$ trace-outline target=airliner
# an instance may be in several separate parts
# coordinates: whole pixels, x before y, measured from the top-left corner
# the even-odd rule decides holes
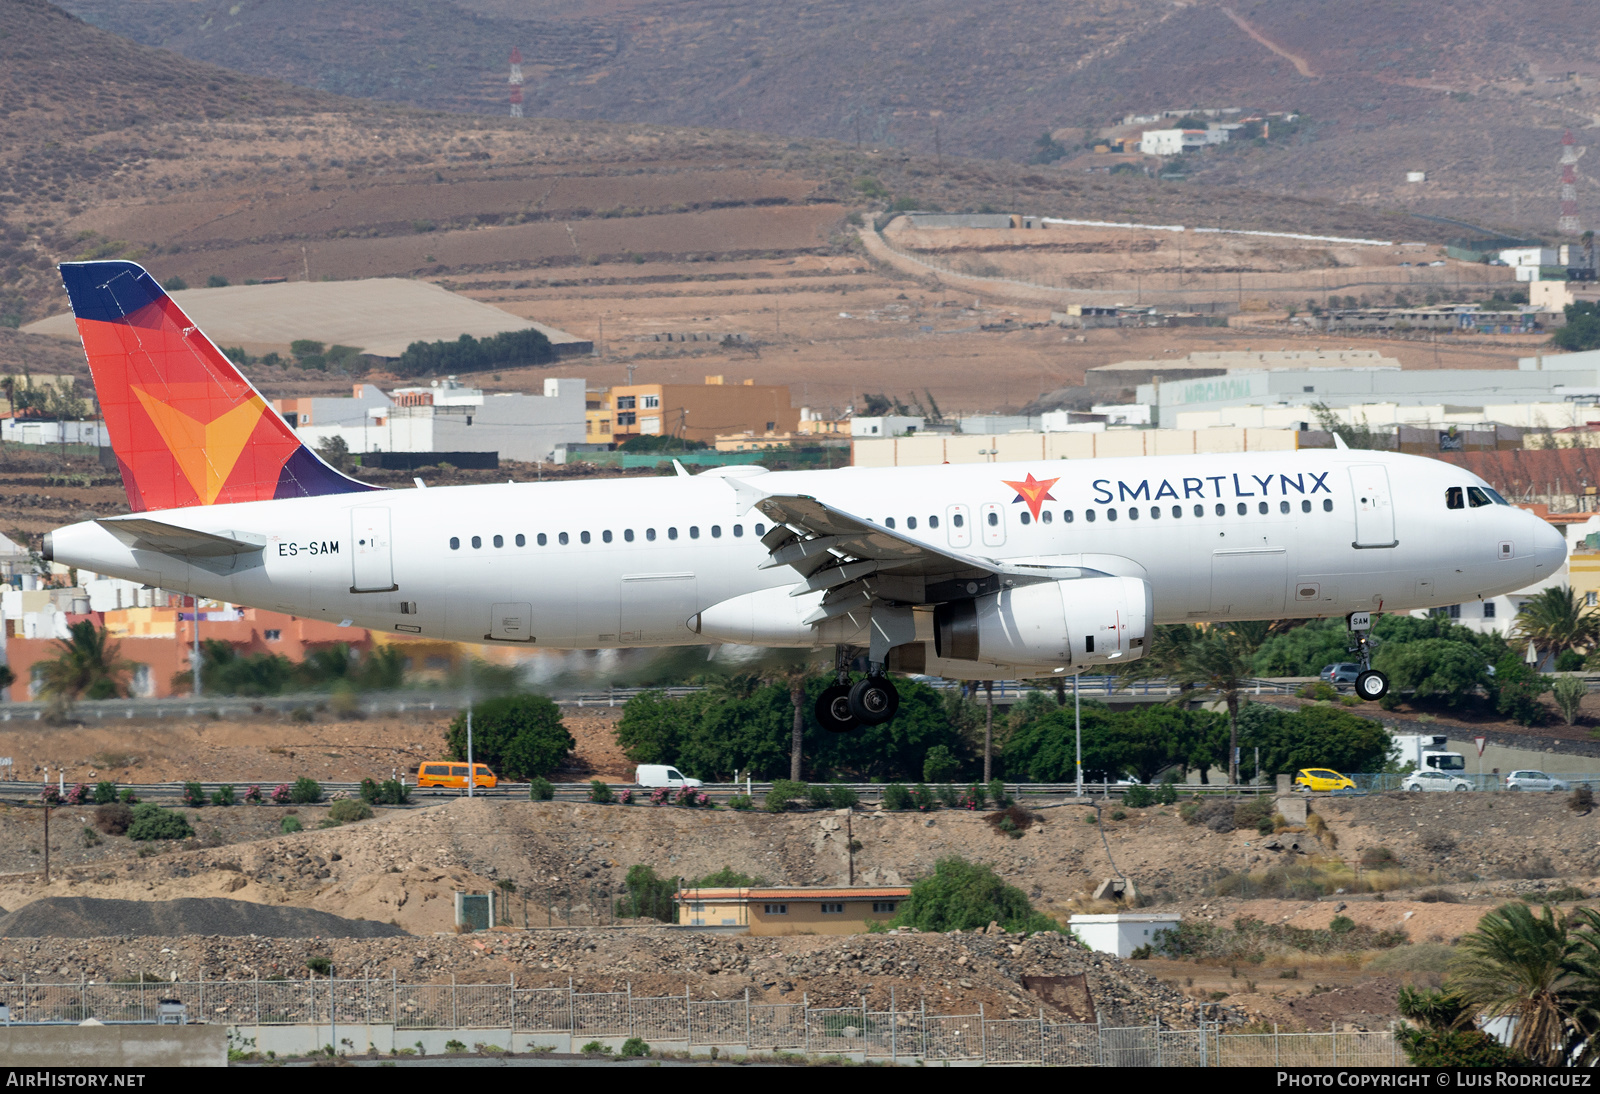
[[[1548,578],[1565,561],[1564,537],[1539,517],[1511,506],[1482,479],[1440,460],[1350,449],[787,472],[744,465],[660,478],[381,489],[341,474],[305,445],[258,391],[137,263],[99,260],[60,266],[132,512],[68,525],[45,536],[43,555],[54,562],[210,598],[379,630],[472,643],[562,649],[728,643],[835,650],[837,679],[816,705],[819,724],[835,733],[890,720],[899,702],[891,673],[933,674],[956,679],[1049,678],[1140,659],[1157,624],[1345,616],[1362,667],[1355,692],[1369,702],[1385,695],[1389,681],[1370,666],[1365,634],[1373,613],[1429,608],[1496,596]],[[849,669],[864,653],[868,672],[853,682]]]

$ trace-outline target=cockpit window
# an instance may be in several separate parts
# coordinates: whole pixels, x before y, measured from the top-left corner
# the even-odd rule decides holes
[[[1455,510],[1464,508],[1464,493],[1463,488],[1457,486],[1447,488],[1446,493],[1446,504],[1448,509]]]
[[[1475,486],[1467,487],[1467,494],[1469,503],[1471,507],[1483,507],[1493,504],[1483,489]]]
[[[1493,500],[1495,504],[1506,506],[1511,505],[1505,498],[1492,488],[1485,487],[1484,490]]]

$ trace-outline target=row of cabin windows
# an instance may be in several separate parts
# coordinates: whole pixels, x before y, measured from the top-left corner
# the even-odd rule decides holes
[[[996,528],[1000,522],[1000,513],[992,511],[986,514],[986,523]],[[1043,510],[1038,520],[1044,524],[1052,524],[1056,518],[1051,510]],[[1062,510],[1060,516],[1062,523],[1072,523],[1077,519],[1073,510]],[[1171,505],[1170,514],[1173,519],[1181,518],[1185,514],[1183,505]],[[1286,514],[1293,512],[1292,503],[1286,499],[1278,503],[1279,513]],[[1244,516],[1249,514],[1249,503],[1239,501],[1236,505],[1236,515]],[[1270,502],[1262,501],[1257,503],[1257,514],[1265,515],[1271,512]],[[1097,510],[1091,508],[1083,511],[1083,519],[1089,522],[1097,521]],[[1162,506],[1150,506],[1148,512],[1150,520],[1162,517]],[[1214,507],[1214,516],[1227,516],[1227,504],[1218,502]],[[1193,517],[1205,517],[1206,507],[1200,503],[1192,506]],[[1137,521],[1141,516],[1141,509],[1130,507],[1126,510],[1128,519]],[[1104,511],[1106,519],[1113,521],[1119,519],[1119,509],[1109,508]],[[1020,523],[1026,527],[1034,522],[1030,513],[1023,512],[1019,514]],[[1313,507],[1311,500],[1301,500],[1300,512],[1312,513]],[[906,517],[907,530],[915,530],[918,526],[918,517]],[[958,528],[964,525],[963,516],[958,513],[951,516],[951,523]],[[927,518],[928,528],[936,528],[940,525],[938,516],[931,516]],[[1331,499],[1323,499],[1322,510],[1331,512],[1334,506]],[[896,517],[885,518],[885,528],[896,529]]]
[[[739,539],[745,535],[744,525],[735,523],[731,527],[732,536]],[[644,531],[644,540],[651,543],[657,539],[657,529],[647,527]],[[624,529],[621,536],[624,542],[634,542],[636,538],[634,529]],[[490,538],[493,548],[505,547],[505,536],[495,535]],[[469,542],[472,549],[481,549],[483,545],[483,536],[471,536]],[[560,545],[567,545],[570,541],[569,532],[556,533],[556,542]],[[588,530],[578,533],[579,543],[586,544],[592,543],[592,535]],[[721,538],[723,533],[722,525],[712,525],[709,529],[711,538]],[[543,532],[535,536],[536,546],[548,546],[549,536]],[[678,540],[680,531],[675,527],[667,527],[666,535],[667,540]],[[602,543],[610,543],[615,540],[612,530],[605,530],[600,533]],[[527,536],[518,533],[513,539],[515,547],[524,547],[527,543]],[[700,539],[701,529],[697,526],[690,526],[687,531],[690,539]],[[462,547],[460,537],[450,537],[449,545],[450,550],[458,550]],[[765,535],[766,527],[762,522],[754,525],[754,534],[758,537]]]

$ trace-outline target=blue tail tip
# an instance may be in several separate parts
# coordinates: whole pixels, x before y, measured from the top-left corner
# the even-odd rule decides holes
[[[78,319],[105,322],[118,322],[166,296],[165,291],[142,266],[127,260],[63,263],[58,266],[74,314]]]

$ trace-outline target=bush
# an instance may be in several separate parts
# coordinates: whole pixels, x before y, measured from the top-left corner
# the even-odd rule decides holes
[[[1204,826],[1214,833],[1224,834],[1237,829],[1236,807],[1228,801],[1219,799],[1211,799],[1197,804],[1191,813],[1187,805],[1181,814],[1186,821]]]
[[[1109,817],[1114,821],[1120,821],[1127,819],[1127,813],[1121,809],[1114,809]],[[1011,831],[1016,829],[1013,823]]]
[[[282,819],[280,826],[281,830],[285,834],[291,834],[303,831],[303,825],[297,817],[291,816],[287,816]]]
[[[989,794],[983,785],[974,783],[967,789],[963,806],[971,810],[983,809],[987,807]]]
[[[1397,1031],[1396,1036],[1414,1066],[1430,1068],[1507,1068],[1532,1066],[1526,1058],[1501,1044],[1497,1039],[1481,1031],[1441,1031],[1406,1028]]]
[[[832,807],[838,809],[854,808],[859,802],[859,795],[852,787],[841,784],[834,784],[829,787],[829,799]]]
[[[289,784],[279,784],[270,792],[270,799],[273,804],[287,804],[290,800],[292,789]]]
[[[185,839],[195,834],[187,819],[180,813],[162,808],[152,803],[144,803],[133,808],[131,822],[126,832],[130,839],[143,841]]]
[[[126,833],[133,820],[133,809],[128,805],[116,802],[109,802],[98,806],[95,815],[95,826],[103,833],[114,836]]]
[[[1059,929],[1056,921],[1034,910],[1022,890],[1004,883],[991,868],[951,856],[936,861],[934,873],[913,883],[909,897],[891,922],[891,926],[912,926],[924,931],[971,930],[996,922],[1009,932],[1018,932]]]
[[[195,782],[188,782],[183,785],[182,796],[183,803],[187,806],[193,808],[202,808],[208,800],[201,783]]]
[[[948,782],[959,773],[960,762],[948,746],[940,744],[930,748],[925,758],[922,773],[925,780],[932,783]]]
[[[998,807],[1003,807],[1010,804],[1011,799],[1007,793],[1005,784],[1000,778],[993,778],[987,785],[988,798]]]
[[[358,799],[343,799],[332,804],[328,811],[328,818],[343,824],[368,819],[373,816],[373,811],[367,803]]]
[[[675,894],[678,888],[678,878],[659,878],[651,867],[637,864],[629,869],[625,878],[625,894],[617,900],[615,914],[620,918],[653,918],[665,923],[676,922]]]
[[[73,805],[82,805],[91,797],[91,789],[85,783],[75,783],[67,793],[64,804]]]
[[[903,785],[896,783],[890,783],[883,788],[882,795],[882,808],[888,811],[899,811],[909,808],[912,798],[911,793]]]
[[[1239,829],[1255,828],[1261,835],[1270,835],[1275,827],[1273,820],[1274,810],[1272,800],[1264,796],[1259,796],[1253,800],[1241,803],[1234,807],[1234,828]]]
[[[1382,846],[1370,847],[1363,851],[1360,860],[1360,865],[1364,868],[1374,868],[1393,867],[1401,864],[1390,848]]]
[[[614,796],[610,785],[598,778],[590,781],[589,801],[596,803],[610,803],[614,801]]]
[[[754,807],[754,802],[751,797],[743,794],[734,794],[728,801],[729,808],[736,811],[748,811]]]
[[[1335,701],[1341,696],[1335,687],[1325,681],[1317,680],[1303,685],[1296,693],[1299,697],[1315,701]]]
[[[287,799],[294,804],[313,804],[321,800],[323,792],[319,783],[309,777],[302,776],[296,779],[292,786],[288,789]],[[277,800],[275,792],[273,800]]]
[[[403,805],[408,801],[410,789],[401,779],[388,779],[380,782],[365,777],[360,784],[360,799],[370,805]]]
[[[1156,804],[1156,793],[1148,787],[1141,785],[1133,785],[1128,788],[1122,797],[1122,803],[1129,808],[1144,808]]]
[[[98,805],[110,804],[118,801],[118,791],[115,783],[108,781],[102,781],[96,783],[93,789],[93,802]]]
[[[648,1057],[651,1053],[651,1046],[642,1039],[637,1037],[631,1037],[625,1041],[620,1050],[620,1055],[625,1058]]]
[[[780,779],[774,781],[765,798],[764,807],[766,811],[776,813],[787,809],[792,799],[807,798],[809,789],[806,783],[785,779]]]
[[[630,806],[634,804],[634,794],[632,788],[624,788],[618,796],[619,803],[625,806]]]
[[[1156,804],[1167,806],[1176,804],[1178,796],[1175,783],[1169,782],[1163,782],[1154,792]]]
[[[824,809],[830,807],[831,799],[829,788],[823,784],[812,784],[807,786],[806,793],[807,804],[813,808]]]
[[[254,804],[260,804],[263,800],[263,794],[259,784],[251,784],[246,790],[242,799],[245,803]]]
[[[546,697],[534,695],[510,695],[484,701],[473,706],[473,734],[474,760],[489,766],[504,778],[519,781],[547,775],[563,764],[576,743],[562,722],[560,708]],[[464,762],[466,755],[465,714],[460,714],[452,721],[445,737],[451,759]]]
[[[529,790],[530,800],[537,801],[553,801],[555,789],[552,783],[541,777],[534,777],[530,782]]]
[[[233,785],[224,785],[212,794],[210,800],[213,805],[225,807],[235,804],[236,790]]]
[[[130,805],[137,804],[139,800],[134,791],[130,788],[126,788],[121,791],[119,796],[122,803]]]
[[[1592,789],[1584,784],[1580,784],[1572,789],[1567,803],[1570,810],[1576,813],[1586,814],[1594,809],[1595,799]]]
[[[1558,710],[1567,725],[1573,725],[1578,718],[1581,702],[1587,692],[1587,683],[1579,676],[1564,676],[1557,679],[1552,688],[1552,694]],[[1563,655],[1574,651],[1564,651]]]
[[[585,1043],[582,1047],[580,1051],[587,1055],[610,1055],[612,1051],[610,1047],[597,1040]]]
[[[1356,925],[1352,918],[1342,915],[1336,915],[1331,919],[1328,930],[1337,935],[1345,935],[1354,929]]]

